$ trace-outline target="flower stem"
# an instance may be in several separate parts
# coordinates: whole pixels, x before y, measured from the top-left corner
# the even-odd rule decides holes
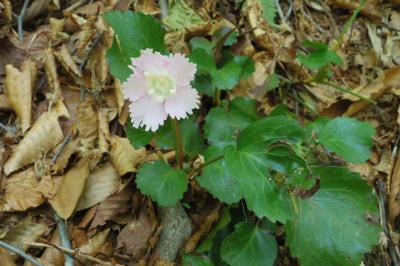
[[[175,139],[176,139],[175,143],[176,153],[176,157],[178,164],[179,168],[182,169],[183,167],[183,158],[184,154],[183,147],[182,138],[178,121],[174,118],[173,120],[172,118],[172,125],[174,129],[175,133]]]
[[[214,95],[214,104],[215,106],[219,106],[220,104],[221,91],[217,88],[215,88]]]

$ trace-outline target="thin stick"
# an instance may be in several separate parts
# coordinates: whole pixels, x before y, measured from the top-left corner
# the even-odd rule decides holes
[[[0,247],[5,249],[20,256],[21,257],[30,262],[34,265],[37,266],[44,266],[32,257],[24,252],[24,251],[6,243],[2,241],[0,241]]]
[[[51,209],[52,213],[53,216],[57,224],[59,231],[60,236],[60,240],[61,246],[67,248],[67,249],[71,249],[71,244],[68,235],[67,228],[65,222],[65,220],[60,217],[53,209]],[[67,254],[65,254],[65,266],[74,266],[74,258],[71,256]]]
[[[324,81],[320,83],[326,85],[327,85],[332,87],[338,90],[352,95],[361,99],[370,102],[368,103],[376,104],[376,102],[361,95],[351,91],[351,90],[343,88],[333,83],[326,81]]]
[[[52,158],[51,161],[54,164],[60,155],[62,151],[68,143],[70,141],[71,137],[71,133],[68,133],[68,134],[63,141],[60,147]]]
[[[175,133],[175,137],[176,141],[175,145],[176,151],[176,156],[179,168],[182,169],[183,167],[183,158],[184,154],[183,147],[182,139],[179,125],[178,121],[176,119],[172,119],[172,125],[174,129]]]
[[[62,253],[68,255],[74,256],[78,257],[74,259],[80,260],[79,259],[83,260],[84,259],[92,261],[101,265],[113,265],[112,263],[103,261],[95,257],[89,255],[80,251],[67,248],[59,246],[53,244],[37,243],[25,243],[23,244],[28,245],[34,247],[39,247],[52,248],[56,249]]]
[[[22,7],[21,11],[18,17],[18,34],[21,41],[23,40],[24,33],[23,30],[23,21],[25,14],[26,10],[30,0],[25,0]]]

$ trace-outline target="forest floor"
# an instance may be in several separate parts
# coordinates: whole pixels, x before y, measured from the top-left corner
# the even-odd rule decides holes
[[[124,126],[128,116],[128,110],[121,96],[121,84],[111,76],[107,62],[106,53],[113,41],[113,32],[100,15],[109,10],[132,10],[162,18],[158,1],[108,0],[100,1],[74,0],[0,0],[0,168],[0,238],[23,249],[46,265],[64,266],[64,254],[69,253],[84,265],[113,263],[123,265],[174,265],[160,259],[154,252],[162,226],[158,206],[134,188],[134,173],[139,163],[158,159],[161,153],[152,149],[133,150],[125,137]],[[174,12],[186,13],[187,18],[182,21],[164,19],[167,30],[166,43],[171,52],[189,53],[189,40],[193,37],[217,38],[219,29],[238,30],[237,42],[228,48],[233,54],[249,56],[255,63],[255,72],[227,93],[224,97],[249,96],[256,100],[259,113],[269,114],[278,104],[285,104],[294,112],[300,122],[322,115],[328,117],[349,116],[372,123],[376,130],[372,155],[364,164],[348,164],[350,169],[361,174],[376,191],[384,230],[380,245],[364,257],[364,265],[396,265],[400,260],[399,202],[400,184],[399,127],[400,65],[400,1],[369,0],[343,37],[337,52],[342,61],[342,65],[332,67],[333,81],[363,97],[363,99],[327,85],[301,82],[311,77],[311,72],[295,61],[297,51],[304,51],[303,40],[314,40],[330,45],[336,41],[359,3],[351,0],[280,0],[276,20],[278,26],[272,27],[264,19],[258,1],[253,0],[243,1],[190,0],[185,4],[177,0]],[[191,184],[191,189],[185,196],[185,201],[191,208],[187,210],[193,229],[185,248],[192,250],[202,241],[223,212],[224,206],[196,184]],[[284,242],[279,240],[279,253],[277,265],[297,265],[297,260],[292,257]],[[68,216],[70,248],[63,245],[58,233],[62,228],[62,221],[57,226],[57,215]],[[24,259],[0,249],[0,265],[22,265]],[[173,160],[174,154],[169,150],[162,150],[162,156]],[[271,77],[278,75],[283,82],[271,85]],[[130,158],[132,165],[121,165],[122,158]],[[21,145],[23,138],[30,138]]]

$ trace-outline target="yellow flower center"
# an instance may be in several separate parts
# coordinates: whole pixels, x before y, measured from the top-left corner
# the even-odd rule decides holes
[[[158,74],[151,74],[147,72],[144,73],[144,74],[148,83],[150,88],[149,93],[152,96],[158,101],[161,102],[163,101],[170,96],[176,93],[176,85],[174,81],[167,72],[162,73]]]

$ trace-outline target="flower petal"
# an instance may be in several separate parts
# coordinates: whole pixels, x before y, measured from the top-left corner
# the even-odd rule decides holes
[[[127,99],[131,101],[135,101],[144,95],[148,89],[148,84],[145,78],[142,73],[133,73],[122,85],[122,92],[123,94],[125,99]]]
[[[135,71],[154,73],[162,73],[166,71],[166,67],[169,63],[168,57],[162,55],[158,52],[153,52],[153,50],[151,49],[146,49],[141,51],[141,55],[139,57],[135,58],[131,58],[131,60],[133,68],[131,68],[135,73]]]
[[[181,87],[177,88],[177,93],[170,97],[165,100],[165,110],[171,117],[179,119],[187,117],[187,114],[191,114],[194,112],[191,110],[198,108],[200,102],[198,92],[194,89],[189,86],[184,86],[186,87]]]
[[[130,104],[130,108],[131,118],[133,126],[137,128],[144,125],[146,131],[156,131],[160,125],[163,125],[168,116],[164,108],[164,103],[155,101],[152,97],[148,95],[144,95],[136,101],[135,101]]]
[[[196,65],[188,61],[190,60],[183,55],[178,53],[176,54],[170,55],[168,58],[169,64],[165,65],[169,73],[172,77],[177,85],[180,86],[188,86],[190,83],[194,78],[196,71]]]

